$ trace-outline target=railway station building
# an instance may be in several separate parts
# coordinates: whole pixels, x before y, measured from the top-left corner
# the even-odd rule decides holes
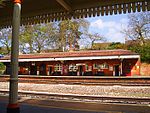
[[[20,55],[18,58],[19,46],[19,29],[20,25],[27,25],[57,21],[69,19],[73,18],[75,19],[91,17],[109,15],[120,14],[124,13],[124,14],[128,13],[144,11],[150,11],[150,4],[149,0],[111,0],[107,1],[101,0],[57,0],[44,0],[40,1],[34,0],[6,0],[4,4],[0,5],[0,28],[6,28],[12,26],[12,30],[11,61],[10,60],[10,56],[6,57],[0,59],[0,62],[4,62],[6,69],[5,73],[10,75],[9,102],[7,108],[7,113],[20,113],[20,108],[18,104],[18,65],[19,67],[19,74],[48,75],[48,76],[55,75],[80,75],[78,76],[85,75],[102,75],[106,76],[135,75],[140,75],[140,55],[124,50],[119,51],[112,50],[114,51],[101,51],[75,52],[71,54],[69,53],[59,53],[27,55]],[[11,69],[10,69],[10,61],[11,63]],[[19,62],[17,61],[19,57]]]
[[[119,49],[121,50],[105,50],[85,51],[81,51],[61,52],[41,53],[39,54],[23,54],[19,55],[19,75],[31,75],[52,76],[129,76],[140,75],[140,55],[136,53],[132,52],[128,50],[123,50]],[[5,74],[10,74],[11,71],[10,66],[10,56],[6,56],[2,58],[0,58],[0,62],[2,62],[6,65],[6,69]]]

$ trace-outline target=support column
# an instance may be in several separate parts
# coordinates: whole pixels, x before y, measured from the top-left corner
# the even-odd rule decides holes
[[[11,54],[11,73],[10,77],[9,94],[9,103],[7,107],[7,113],[20,113],[20,109],[18,103],[18,63],[19,47],[19,31],[20,23],[21,7],[21,1],[19,0],[14,0],[14,9],[13,13],[12,28],[12,37]]]
[[[123,73],[123,59],[121,59],[121,71],[120,69],[121,74],[120,74],[122,77]]]
[[[50,76],[48,75],[50,75],[49,70],[49,68],[50,66],[46,64],[46,75]]]
[[[136,75],[141,75],[140,70],[141,64],[140,57],[139,57],[137,62],[136,63],[135,67],[136,65]]]
[[[37,75],[41,74],[40,73],[40,66],[37,65]]]

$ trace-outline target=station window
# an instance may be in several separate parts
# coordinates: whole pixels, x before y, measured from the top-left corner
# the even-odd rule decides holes
[[[71,71],[77,71],[77,66],[74,64],[70,64],[69,67],[69,71],[73,72]]]
[[[23,68],[23,70],[28,71],[30,69],[26,68]]]
[[[86,66],[86,71],[92,71],[92,66],[88,66],[88,64],[86,64],[85,68]]]
[[[99,69],[99,64],[95,64],[97,63],[93,64],[93,69]]]
[[[54,68],[56,72],[57,71],[62,71],[62,67],[61,64],[56,64]]]
[[[88,65],[86,63],[85,69],[86,67],[86,71],[88,71]]]
[[[110,66],[106,63],[104,63],[100,65],[100,69],[108,69],[109,67]]]

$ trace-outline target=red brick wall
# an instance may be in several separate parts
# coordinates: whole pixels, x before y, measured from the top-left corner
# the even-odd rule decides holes
[[[60,61],[44,62],[36,62],[36,64],[39,68],[41,65],[42,64],[46,64],[45,75],[47,75],[49,70],[48,70],[50,65],[51,67],[52,65],[52,71],[54,71],[54,65],[58,63],[61,64],[61,63],[65,66],[66,64],[66,66],[70,64],[88,64],[88,66],[92,66],[93,68],[93,64],[97,63],[100,64],[107,63],[108,65],[113,67],[114,68],[110,71],[111,68],[107,69],[106,67],[106,69],[98,70],[97,71],[101,71],[104,72],[104,75],[109,76],[113,76],[113,71],[114,73],[115,69],[114,67],[117,65],[119,65],[119,71],[121,71],[121,60],[119,59],[114,60],[116,59],[111,60],[111,59],[109,60],[86,60],[72,61],[60,62]],[[127,75],[126,76],[140,75],[140,60],[136,59],[124,59],[122,63],[123,68],[122,73],[123,71],[123,76]],[[144,73],[149,72],[146,70],[150,70],[150,67],[149,69],[145,68],[143,69],[142,67],[141,71]],[[96,71],[96,70],[97,69],[93,69],[93,75],[95,75]],[[85,65],[83,65],[83,69],[85,73]],[[20,68],[20,72],[23,72],[22,68]]]
[[[142,63],[141,64],[141,68],[140,72],[141,70],[141,75],[144,76],[150,76],[150,64]]]
[[[136,59],[126,59],[124,60],[123,61],[123,75],[129,76],[140,75],[140,60]]]

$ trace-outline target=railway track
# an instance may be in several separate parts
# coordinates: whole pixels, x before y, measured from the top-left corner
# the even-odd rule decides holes
[[[19,82],[22,83],[27,83],[44,84],[51,84],[49,83],[56,84],[78,84],[82,85],[80,84],[87,85],[115,85],[132,86],[150,86],[150,77],[139,77],[141,76],[133,77],[135,76],[127,77],[106,77],[102,76],[104,77],[88,76],[35,76],[23,75],[25,76],[19,75]],[[9,76],[6,75],[4,76],[1,75],[0,78],[0,82],[8,82],[9,80]]]
[[[20,91],[18,92],[19,96],[19,100],[18,98],[19,102],[25,101],[23,100],[28,99],[37,99],[41,100],[39,99],[46,100],[60,100],[58,101],[63,100],[63,101],[65,100],[69,101],[86,102],[95,102],[100,103],[98,102],[103,103],[111,103],[128,104],[140,104],[149,105],[150,103],[150,98],[136,98],[132,97],[134,98],[128,97],[111,97],[95,96],[91,95],[89,96],[85,95],[81,95],[67,94],[53,94],[40,92]],[[0,95],[3,96],[8,96],[8,94],[9,92],[5,90],[4,92],[4,90],[0,90]]]

